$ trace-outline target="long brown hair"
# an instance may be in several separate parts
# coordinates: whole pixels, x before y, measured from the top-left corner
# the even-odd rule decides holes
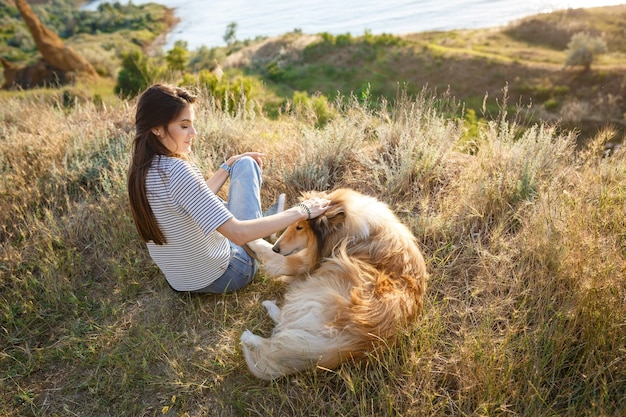
[[[152,241],[159,245],[166,243],[166,239],[158,225],[148,201],[146,189],[146,180],[148,171],[155,157],[168,156],[178,156],[171,153],[153,132],[155,128],[163,127],[167,135],[169,124],[179,116],[182,110],[196,101],[196,96],[182,88],[164,84],[154,84],[142,93],[137,105],[135,125],[136,131],[132,147],[132,157],[128,172],[128,194],[133,217],[138,233],[144,242]]]

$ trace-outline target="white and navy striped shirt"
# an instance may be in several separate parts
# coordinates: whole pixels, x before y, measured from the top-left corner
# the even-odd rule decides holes
[[[208,187],[198,167],[187,161],[177,158],[161,156],[154,158],[152,165],[148,172],[146,183],[147,197],[157,222],[168,243],[159,246],[151,242],[146,243],[152,258],[164,274],[170,285],[177,291],[192,291],[206,287],[222,275],[228,266],[230,257],[230,245],[228,240],[215,229],[233,217],[224,204]]]

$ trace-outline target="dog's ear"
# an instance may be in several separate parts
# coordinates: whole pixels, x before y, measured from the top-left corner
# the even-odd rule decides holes
[[[309,221],[310,225],[314,232],[320,245],[324,243],[327,237],[341,228],[345,219],[345,214],[343,209],[343,205],[334,205],[322,215]]]
[[[328,217],[329,219],[333,219],[338,216],[343,216],[336,220],[344,221],[345,216],[344,204],[334,202],[331,200],[330,206],[326,212],[325,211],[324,216]]]
[[[323,215],[327,220],[331,229],[336,229],[340,227],[345,221],[346,216],[342,206],[338,206],[332,207]]]
[[[311,220],[310,219],[309,224],[315,235],[317,239],[318,243],[322,243],[324,239],[328,234],[330,224],[327,217],[325,215],[321,215]]]
[[[331,204],[330,208],[326,211],[325,215],[329,220],[329,221],[334,231],[340,228],[345,224],[347,216],[346,211],[347,206],[342,198],[338,199],[331,200]]]

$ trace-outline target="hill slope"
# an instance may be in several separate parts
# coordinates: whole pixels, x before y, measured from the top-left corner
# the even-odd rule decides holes
[[[577,127],[585,137],[592,135],[599,127],[608,122],[623,130],[626,110],[626,81],[626,37],[623,23],[626,19],[626,5],[608,7],[565,10],[526,18],[504,27],[489,29],[418,33],[402,36],[400,42],[382,42],[374,37],[334,37],[293,33],[260,41],[230,55],[222,63],[224,68],[241,68],[264,77],[270,86],[289,91],[320,92],[332,98],[339,90],[342,94],[370,92],[373,96],[395,97],[399,86],[406,86],[409,92],[417,93],[425,86],[450,94],[481,113],[484,98],[488,97],[487,110],[497,114],[497,102],[502,103],[506,87],[508,102],[529,107],[537,119],[563,121],[567,127]],[[596,57],[589,73],[575,67],[564,68],[567,45],[573,35],[580,32],[602,37],[608,48],[608,53]]]

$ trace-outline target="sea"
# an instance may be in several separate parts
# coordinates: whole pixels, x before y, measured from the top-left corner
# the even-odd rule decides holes
[[[235,39],[242,40],[281,35],[297,30],[306,34],[329,33],[335,35],[348,34],[360,36],[367,32],[377,35],[382,33],[398,35],[428,31],[439,31],[486,28],[502,26],[524,17],[570,8],[584,8],[626,4],[623,0],[464,0],[247,0],[132,0],[133,5],[152,1],[173,9],[180,22],[169,33],[163,48],[166,52],[179,40],[186,41],[188,50],[195,50],[203,46],[210,47],[224,46],[228,25],[235,24]],[[82,7],[86,10],[95,10],[99,4],[112,1],[92,0]]]

